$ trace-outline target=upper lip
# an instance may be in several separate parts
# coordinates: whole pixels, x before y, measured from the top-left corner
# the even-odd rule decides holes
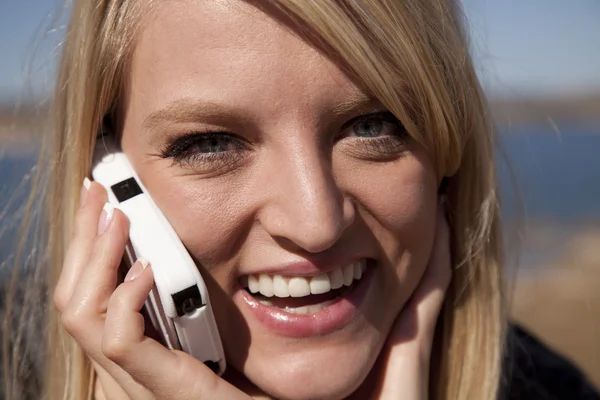
[[[363,259],[369,259],[365,256],[354,256],[336,262],[320,263],[313,262],[309,260],[304,260],[294,261],[283,264],[257,268],[252,270],[240,271],[241,275],[239,276],[244,276],[262,274],[280,275],[287,276],[303,276],[310,277],[320,275],[329,272],[338,268],[343,267]]]

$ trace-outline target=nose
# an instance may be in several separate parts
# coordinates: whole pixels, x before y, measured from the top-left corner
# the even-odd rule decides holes
[[[308,252],[315,253],[325,251],[334,245],[350,225],[355,221],[355,207],[349,196],[345,195],[335,182],[330,159],[314,148],[302,151],[297,149],[279,157],[270,164],[264,189],[265,201],[259,215],[259,220],[264,229],[274,238],[287,241]]]

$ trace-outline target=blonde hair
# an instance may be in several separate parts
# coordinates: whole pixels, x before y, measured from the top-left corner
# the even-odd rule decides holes
[[[493,154],[493,134],[486,112],[486,104],[471,62],[462,14],[457,0],[354,0],[338,1],[272,0],[274,4],[308,34],[342,60],[345,69],[363,82],[366,88],[403,122],[410,135],[428,149],[440,177],[448,177],[448,213],[452,237],[453,277],[438,324],[430,375],[431,397],[441,399],[492,399],[498,395],[505,330],[502,290],[501,249]],[[142,15],[152,3],[103,0],[75,1],[64,47],[54,106],[55,132],[46,148],[51,160],[47,168],[50,192],[48,199],[49,237],[47,250],[50,256],[49,282],[50,298],[59,275],[71,230],[81,183],[89,171],[95,136],[105,115],[116,115],[126,82],[128,64]],[[51,400],[91,398],[94,381],[93,369],[84,353],[59,325],[59,314],[48,301],[50,332],[47,355],[46,397]]]

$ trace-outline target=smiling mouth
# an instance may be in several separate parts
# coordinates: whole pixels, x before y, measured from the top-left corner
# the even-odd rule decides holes
[[[310,277],[304,276],[290,276],[275,274],[254,274],[240,278],[240,282],[247,292],[260,303],[266,306],[275,307],[289,313],[300,314],[313,314],[326,308],[343,298],[352,290],[363,277],[368,265],[367,259],[362,259],[353,263],[319,275]]]

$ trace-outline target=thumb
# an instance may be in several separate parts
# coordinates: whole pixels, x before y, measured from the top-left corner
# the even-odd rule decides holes
[[[111,297],[107,310],[102,346],[102,351],[107,358],[118,365],[140,384],[150,390],[157,399],[189,400],[216,399],[247,400],[249,397],[217,375],[200,361],[183,352],[169,350],[156,341],[144,335],[144,319],[140,311],[153,285],[153,276],[151,268],[146,268],[134,279],[126,280],[115,291]]]

